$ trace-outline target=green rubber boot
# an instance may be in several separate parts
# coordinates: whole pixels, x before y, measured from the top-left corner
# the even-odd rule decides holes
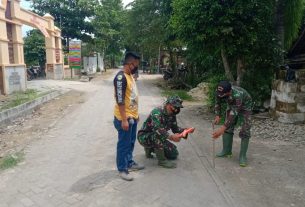
[[[247,159],[246,155],[248,148],[249,142],[249,138],[244,138],[242,139],[241,140],[240,154],[239,157],[239,163],[241,167],[246,167],[247,165]]]
[[[226,157],[231,158],[232,156],[232,148],[233,138],[233,134],[225,133],[224,133],[222,137],[223,141],[223,150],[219,153],[216,154],[217,157]]]
[[[164,151],[163,149],[155,149],[156,156],[158,160],[158,165],[165,168],[176,168],[176,163],[170,161],[165,158]]]
[[[153,149],[152,148],[148,148],[144,147],[146,158],[153,158],[153,155],[151,154],[153,151]]]

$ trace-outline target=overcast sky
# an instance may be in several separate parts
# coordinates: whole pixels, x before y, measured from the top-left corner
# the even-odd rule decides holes
[[[30,2],[23,0],[21,0],[21,7],[27,9],[29,9],[31,5]],[[33,28],[26,25],[24,25],[23,24],[22,29],[23,36],[26,36],[26,32],[32,29],[33,29]],[[129,3],[133,1],[134,0],[122,0],[122,1],[125,7],[128,3]]]

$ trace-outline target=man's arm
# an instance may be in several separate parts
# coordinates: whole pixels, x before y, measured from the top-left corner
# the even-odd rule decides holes
[[[195,129],[196,128],[182,128],[177,125],[177,123],[176,116],[173,121],[173,124],[171,129],[173,133],[175,133],[179,134],[179,137],[182,138],[187,139],[189,133],[193,133]]]
[[[215,93],[215,104],[214,109],[215,115],[214,124],[219,124],[220,120],[221,110],[221,100]]]
[[[162,118],[161,112],[155,109],[151,112],[152,125],[153,131],[156,132],[159,136],[162,142],[169,138],[169,136],[170,136],[165,127],[161,122]]]
[[[127,119],[125,108],[125,97],[127,86],[127,81],[125,76],[122,71],[121,73],[118,73],[114,80],[115,94],[115,98],[118,105],[119,110],[122,120],[122,128],[126,131],[128,130],[129,126]]]
[[[212,136],[213,138],[217,138],[223,134],[227,128],[234,124],[234,121],[238,115],[241,110],[242,104],[242,102],[237,101],[236,104],[236,106],[232,108],[228,112],[224,125],[223,124],[220,128],[213,132]]]
[[[221,100],[215,93],[215,102],[214,111],[216,116],[220,116],[221,114]]]
[[[226,121],[225,121],[224,125],[227,129],[232,123],[233,125],[234,121],[239,114],[242,110],[242,104],[243,106],[242,97],[237,97],[235,101],[236,105],[232,108],[231,109],[227,115]]]
[[[158,138],[159,138],[161,142],[163,142],[167,139],[177,142],[179,142],[182,136],[180,135],[182,134],[174,134],[170,135],[167,130],[164,124],[162,124],[162,116],[161,112],[157,109],[154,109],[150,114],[152,122],[152,127],[153,131],[159,135]]]
[[[178,126],[176,117],[177,116],[173,117],[172,128],[171,129],[173,133],[182,133],[184,130],[185,129]]]
[[[126,116],[125,105],[119,105],[119,110],[122,120],[122,127],[126,132],[129,128],[129,126],[128,121]]]

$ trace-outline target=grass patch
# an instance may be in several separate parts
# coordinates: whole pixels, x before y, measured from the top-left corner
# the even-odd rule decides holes
[[[0,170],[3,170],[11,168],[15,166],[20,162],[22,161],[24,157],[24,153],[22,152],[18,152],[18,153],[10,155],[7,156],[1,159],[0,160]]]
[[[71,77],[73,78],[69,77],[65,77],[64,80],[67,81],[79,81],[80,79],[80,77]]]
[[[170,89],[172,90],[166,89],[162,89],[162,93],[161,91],[162,96],[168,97],[169,96],[177,95],[183,100],[189,101],[193,101],[193,100],[192,96],[188,95],[186,90],[176,90]]]
[[[0,107],[0,111],[1,111],[15,107],[22,104],[33,100],[43,95],[44,94],[39,94],[37,90],[33,89],[27,89],[26,91],[22,92],[16,92],[10,95],[10,99],[4,104],[1,106]]]

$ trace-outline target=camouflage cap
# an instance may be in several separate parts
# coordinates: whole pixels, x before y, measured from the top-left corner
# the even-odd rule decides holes
[[[175,96],[171,96],[167,98],[166,103],[172,104],[174,107],[183,108],[182,102],[184,101],[178,96],[176,94]]]

